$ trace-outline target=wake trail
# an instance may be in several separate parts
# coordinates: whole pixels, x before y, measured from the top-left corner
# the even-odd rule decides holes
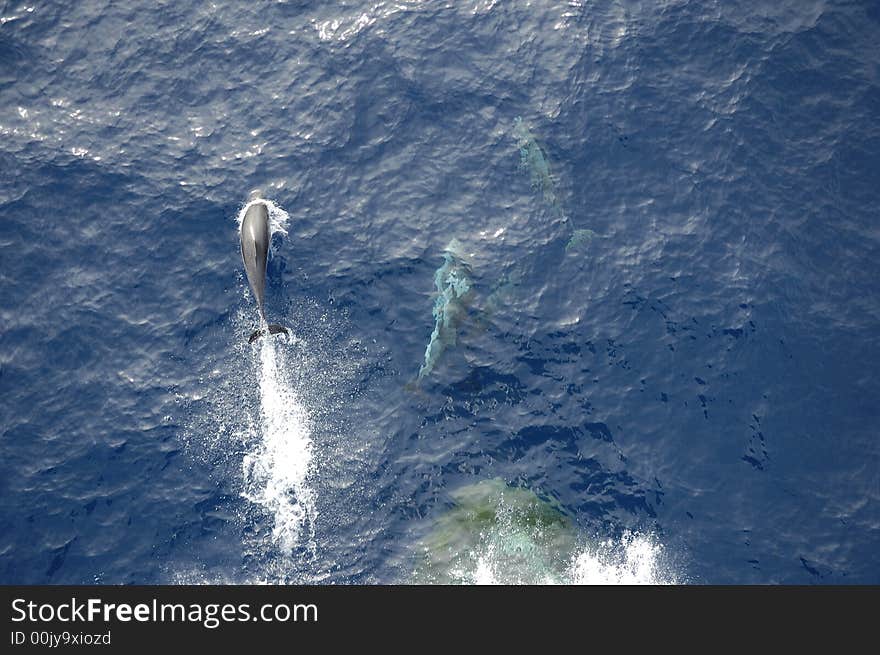
[[[313,472],[314,450],[311,420],[308,411],[296,392],[293,383],[285,371],[289,362],[284,344],[268,337],[260,342],[257,362],[259,383],[259,422],[256,428],[255,443],[243,459],[243,497],[262,507],[273,517],[272,540],[283,553],[290,556],[297,547],[306,547],[313,555],[315,550],[316,495],[310,483]]]

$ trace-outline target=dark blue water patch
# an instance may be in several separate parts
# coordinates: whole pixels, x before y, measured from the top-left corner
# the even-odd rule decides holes
[[[329,8],[310,3],[212,7],[183,3],[161,10],[124,3],[102,8],[56,3],[5,7],[0,48],[0,267],[0,576],[9,583],[307,580],[374,583],[407,580],[407,558],[425,524],[450,507],[450,491],[481,479],[499,478],[557,501],[584,534],[612,537],[632,528],[653,533],[680,558],[682,576],[701,583],[877,583],[877,365],[880,354],[876,220],[880,93],[876,73],[876,10],[855,3],[790,3],[763,7],[685,3],[659,11],[609,3],[578,7],[372,7]],[[241,449],[216,437],[247,426],[221,424],[222,411],[254,401],[254,360],[241,347],[255,317],[241,272],[234,215],[255,186],[291,214],[288,237],[277,235],[268,271],[268,312],[293,327],[310,350],[292,375],[312,415],[317,504],[316,549],[301,547],[286,559],[265,539],[274,520],[241,495]],[[465,245],[475,293],[455,343],[419,387],[412,389],[433,325],[434,275],[453,236]],[[559,212],[532,185],[511,132],[516,116],[526,122],[548,161]],[[593,239],[566,249],[573,229],[593,229]]]

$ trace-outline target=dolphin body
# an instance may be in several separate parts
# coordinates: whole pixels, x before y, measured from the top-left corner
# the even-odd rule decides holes
[[[424,361],[419,370],[417,380],[421,380],[429,374],[447,347],[454,346],[457,340],[456,331],[467,310],[466,305],[472,294],[473,285],[468,267],[463,258],[463,248],[457,239],[453,239],[444,250],[444,261],[441,267],[435,272],[434,281],[437,294],[432,312],[435,321],[435,325],[425,352]]]
[[[533,187],[541,189],[545,201],[560,218],[565,218],[558,199],[547,159],[542,149],[531,132],[523,121],[521,117],[516,117],[514,121],[513,135],[519,148],[522,168],[529,170]]]
[[[261,321],[261,327],[250,334],[249,343],[264,335],[268,329],[269,334],[289,333],[287,329],[277,324],[268,324],[264,309],[264,298],[268,252],[271,234],[269,226],[268,210],[266,204],[261,202],[256,202],[249,207],[241,224],[241,253],[249,284],[256,299]]]
[[[512,133],[519,149],[522,168],[529,170],[533,187],[542,190],[545,202],[562,221],[569,224],[569,220],[565,215],[557,195],[547,158],[543,150],[521,117],[515,117]],[[598,235],[592,230],[574,228],[564,250],[568,251],[589,242]]]

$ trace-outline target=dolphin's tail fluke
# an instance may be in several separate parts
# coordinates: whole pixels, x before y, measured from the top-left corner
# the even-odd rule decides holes
[[[277,334],[282,333],[286,335],[290,335],[288,329],[278,324],[268,324],[268,332],[271,334]],[[261,328],[254,331],[249,338],[249,343],[252,343],[266,333],[266,330]]]

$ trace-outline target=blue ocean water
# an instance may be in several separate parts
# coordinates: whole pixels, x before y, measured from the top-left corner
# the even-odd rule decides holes
[[[469,555],[454,562],[448,577],[465,582],[548,580],[541,557],[512,561],[505,551],[558,548],[519,525],[499,503],[544,503],[565,518],[567,557],[554,582],[880,583],[880,382],[880,226],[880,11],[876,3],[812,0],[769,2],[620,1],[577,2],[119,2],[3,2],[0,29],[0,583],[391,583],[411,581],[425,552],[452,523]],[[268,273],[267,314],[293,335],[247,343],[258,317],[241,266],[236,219],[254,188],[270,201],[276,230]],[[460,297],[435,364],[419,379],[437,319],[437,273],[452,241],[468,291]],[[472,526],[456,512],[473,498],[498,508],[499,522]],[[486,500],[487,483],[508,501]]]

